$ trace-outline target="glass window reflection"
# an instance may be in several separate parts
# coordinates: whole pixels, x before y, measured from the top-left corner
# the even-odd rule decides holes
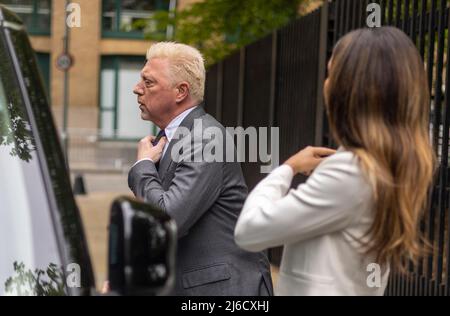
[[[35,143],[17,79],[14,73],[2,40],[0,38],[0,172],[2,179],[0,186],[0,295],[65,295],[63,272],[52,220],[50,213],[50,208],[37,155]]]

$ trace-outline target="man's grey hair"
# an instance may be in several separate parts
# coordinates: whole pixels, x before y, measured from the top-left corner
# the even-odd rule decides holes
[[[172,42],[159,42],[150,47],[147,53],[147,60],[158,58],[167,59],[170,65],[170,79],[173,85],[175,85],[183,80],[190,84],[190,94],[192,98],[199,102],[203,101],[204,97],[206,70],[205,72],[204,58],[196,48],[183,44]]]

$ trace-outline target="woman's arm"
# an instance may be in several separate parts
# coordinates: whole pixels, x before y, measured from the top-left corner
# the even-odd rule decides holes
[[[300,185],[296,190],[288,191],[294,172],[291,166],[284,165],[278,168],[257,186],[247,199],[235,230],[235,238],[238,245],[249,251],[257,251],[312,238],[341,230],[348,226],[357,216],[363,202],[370,198],[370,188],[361,175],[358,165],[353,155],[347,151],[337,154],[323,162],[314,172],[305,184]]]

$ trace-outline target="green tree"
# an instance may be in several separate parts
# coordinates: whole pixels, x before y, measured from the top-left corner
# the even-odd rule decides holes
[[[146,33],[146,38],[157,41],[167,40],[165,31],[169,25],[174,26],[173,40],[195,46],[201,50],[205,57],[208,66],[224,58],[238,49],[251,43],[288,23],[300,15],[305,8],[312,2],[318,2],[313,0],[246,0],[242,1],[230,0],[207,0],[196,3],[181,11],[177,12],[158,11],[147,21],[142,20],[135,23],[134,27],[142,28],[149,23],[153,26]]]

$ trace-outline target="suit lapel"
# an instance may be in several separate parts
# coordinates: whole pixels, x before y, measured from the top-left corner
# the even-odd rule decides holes
[[[173,162],[171,155],[172,147],[181,139],[175,139],[176,135],[173,140],[169,144],[166,152],[160,163],[158,172],[161,180],[163,181],[167,174],[167,172],[171,166]],[[199,118],[205,115],[206,113],[203,108],[203,104],[200,104],[197,108],[192,111],[181,123],[179,127],[183,127],[188,129],[191,131],[194,124],[194,120]],[[175,134],[177,135],[178,128]]]

